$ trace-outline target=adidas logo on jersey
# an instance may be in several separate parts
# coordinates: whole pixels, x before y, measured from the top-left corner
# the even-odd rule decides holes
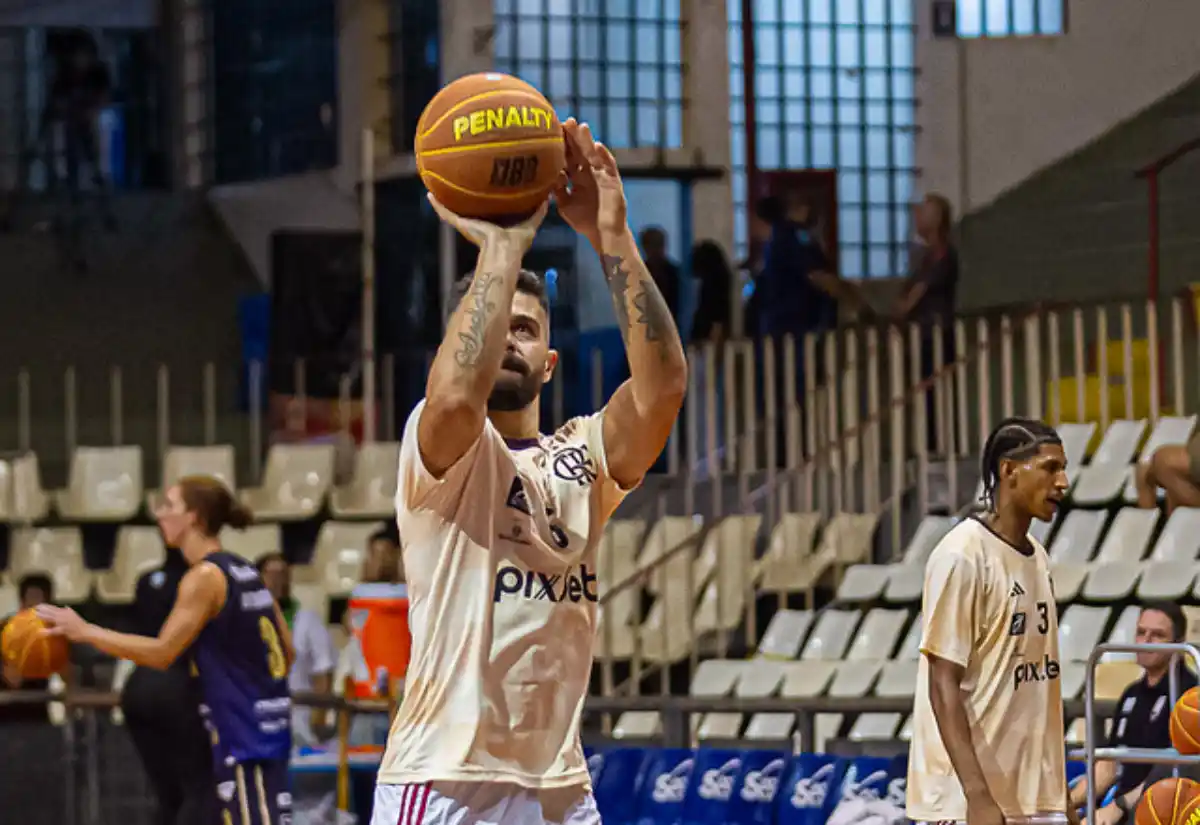
[[[531,570],[522,570],[513,566],[502,567],[496,573],[494,591],[494,602],[499,602],[508,595],[535,601],[566,602],[578,603],[582,601],[597,602],[596,575],[589,573],[587,565],[580,565],[577,575],[573,567],[564,574],[547,574]]]
[[[531,515],[532,513],[527,494],[520,478],[515,476],[506,500],[506,506],[519,511],[527,515]]]
[[[1010,597],[1014,598],[1025,595],[1026,592],[1019,582],[1014,581],[1010,593]]]

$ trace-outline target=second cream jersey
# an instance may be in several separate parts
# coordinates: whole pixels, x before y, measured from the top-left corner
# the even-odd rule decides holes
[[[1031,537],[1027,548],[1017,549],[976,519],[966,519],[951,530],[935,548],[927,563],[923,593],[921,651],[916,689],[907,788],[907,815],[914,821],[966,820],[966,799],[944,744],[930,699],[930,655],[965,667],[962,688],[972,743],[994,799],[1009,819],[1064,812],[1066,799],[1065,754],[1056,603],[1045,549]]]
[[[420,403],[408,420],[401,443],[396,505],[410,600],[412,651],[403,701],[394,721],[379,775],[380,783],[399,784],[433,781],[504,782],[534,789],[588,785],[589,778],[579,739],[579,717],[591,674],[598,605],[596,550],[606,522],[626,493],[608,475],[602,435],[603,413],[570,420],[551,436],[507,443],[489,421],[471,449],[439,479],[428,473],[417,446],[417,426],[425,404]]]

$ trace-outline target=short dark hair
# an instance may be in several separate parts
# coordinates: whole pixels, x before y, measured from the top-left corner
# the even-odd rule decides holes
[[[45,574],[37,573],[32,573],[26,575],[21,578],[18,584],[18,597],[23,602],[29,591],[36,588],[42,590],[47,601],[53,601],[53,583],[51,578]]]
[[[372,533],[368,540],[368,544],[372,544],[377,541],[387,541],[398,546],[400,543],[398,529],[394,526],[385,526]]]
[[[786,214],[786,208],[784,202],[780,197],[773,195],[768,195],[757,201],[755,208],[755,213],[757,217],[767,223],[774,224],[782,220]]]
[[[521,269],[518,274],[517,287],[517,292],[530,295],[537,299],[543,310],[549,315],[550,309],[548,292],[544,277],[528,269]],[[469,291],[474,279],[474,273],[468,273],[457,281],[451,295],[452,307],[458,307]]]
[[[1003,420],[990,434],[984,446],[981,458],[981,476],[983,484],[983,500],[989,508],[995,507],[995,492],[999,477],[999,463],[1005,459],[1022,459],[1032,457],[1043,444],[1062,444],[1061,438],[1054,428],[1040,420],[1020,417],[1012,417]]]
[[[1144,603],[1141,608],[1141,612],[1152,611],[1160,612],[1167,616],[1172,625],[1174,641],[1181,641],[1186,637],[1187,627],[1187,620],[1183,610],[1177,603],[1163,600]]]
[[[283,553],[277,551],[273,551],[261,556],[257,561],[255,565],[260,575],[264,572],[266,567],[272,562],[277,561],[282,562],[285,566],[289,565]]]

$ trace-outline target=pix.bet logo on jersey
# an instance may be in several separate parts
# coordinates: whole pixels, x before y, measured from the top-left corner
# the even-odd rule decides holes
[[[1019,689],[1022,684],[1054,680],[1059,678],[1061,669],[1058,661],[1050,658],[1049,654],[1044,654],[1042,662],[1023,662],[1016,665],[1013,671],[1013,689]]]
[[[589,572],[587,565],[580,565],[578,569],[570,568],[564,573],[549,574],[531,570],[523,570],[514,566],[501,567],[496,573],[493,600],[497,603],[506,597],[521,598],[534,601],[563,602],[578,603],[582,601],[597,602],[596,575]]]

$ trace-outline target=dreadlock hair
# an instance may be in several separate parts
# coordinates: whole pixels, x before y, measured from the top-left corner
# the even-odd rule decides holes
[[[1062,441],[1056,430],[1041,420],[1018,417],[1003,419],[990,435],[984,446],[981,459],[981,477],[983,481],[983,501],[989,510],[995,509],[995,493],[999,478],[1000,462],[1005,459],[1019,460],[1033,457],[1043,444],[1061,445]]]

